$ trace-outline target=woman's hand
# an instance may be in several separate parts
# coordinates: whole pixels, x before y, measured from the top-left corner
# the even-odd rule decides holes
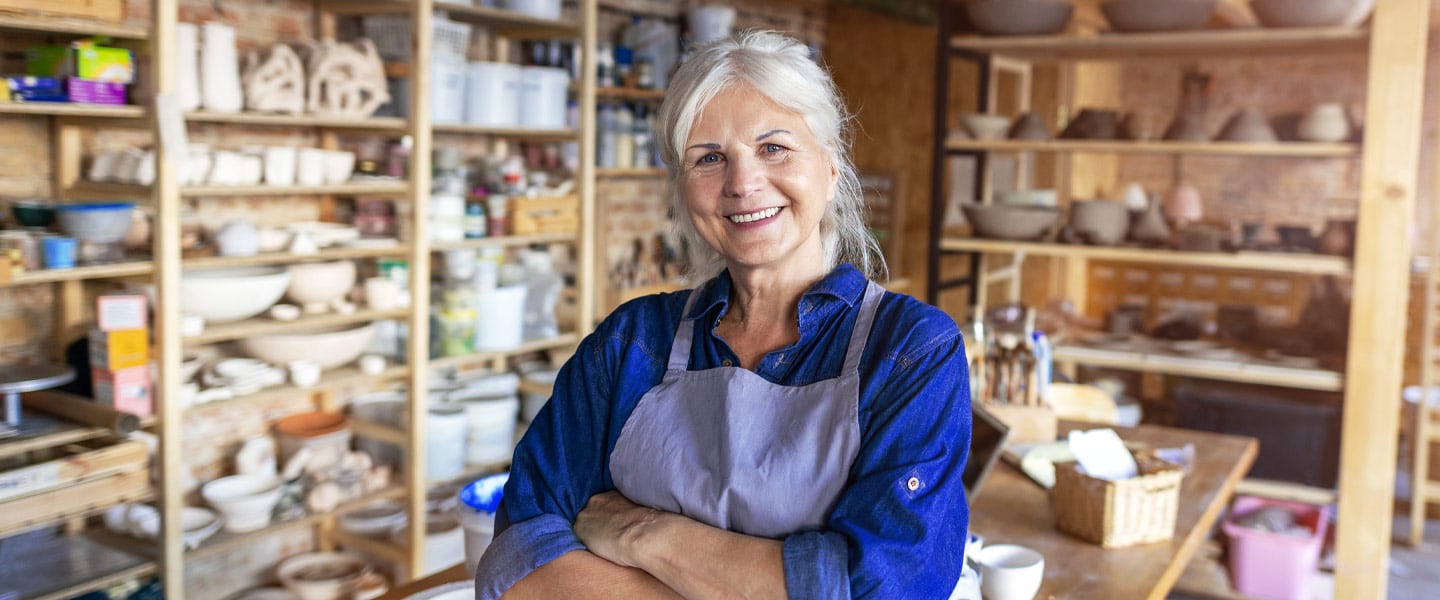
[[[665,512],[635,504],[616,491],[607,491],[591,497],[582,511],[578,513],[574,526],[575,533],[593,554],[619,565],[629,567],[641,567],[638,557],[638,545],[645,534],[654,530],[667,515]]]

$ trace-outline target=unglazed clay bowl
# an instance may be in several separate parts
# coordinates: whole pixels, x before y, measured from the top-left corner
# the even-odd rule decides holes
[[[1044,121],[1038,114],[1031,112],[1023,115],[1016,120],[1009,132],[1009,138],[1019,140],[1051,140],[1051,134]]]
[[[1005,138],[1010,126],[1010,119],[1002,116],[980,113],[966,113],[961,116],[962,125],[978,140],[999,140]]]
[[[1074,231],[1091,244],[1106,246],[1117,245],[1123,241],[1130,225],[1129,211],[1123,203],[1103,200],[1077,201],[1072,204],[1070,225]]]
[[[1347,19],[1354,20],[1357,13],[1362,21],[1369,11],[1362,11],[1358,4],[1374,0],[1251,0],[1251,7],[1258,19],[1264,26],[1273,28],[1296,27],[1329,27],[1342,25]]]
[[[970,21],[981,33],[991,35],[1048,35],[1057,33],[1063,29],[1070,19],[1073,9],[1071,3],[1048,0],[978,0],[965,3],[965,8]]]
[[[276,303],[284,293],[291,280],[290,274],[285,268],[267,267],[247,267],[242,268],[188,271],[181,276],[180,295],[182,312],[202,317],[206,322],[220,323],[240,320],[260,314]]]
[[[1061,212],[1058,208],[1039,207],[1018,205],[986,205],[972,204],[964,206],[965,216],[974,229],[976,237],[1010,240],[1036,240],[1046,237],[1059,221]]]
[[[1101,5],[1101,9],[1112,28],[1117,31],[1126,32],[1182,31],[1199,29],[1205,26],[1215,8],[1216,0],[1112,0]]]
[[[1215,138],[1220,141],[1251,143],[1270,143],[1277,142],[1279,138],[1267,119],[1258,109],[1248,108],[1236,112],[1227,122]]]
[[[303,306],[312,303],[326,303],[343,297],[351,291],[356,281],[356,267],[354,262],[349,260],[327,262],[298,264],[290,266],[291,280],[286,295],[292,301]]]
[[[322,369],[330,369],[352,362],[363,353],[376,331],[373,322],[354,327],[322,330],[306,333],[280,334],[252,336],[238,341],[239,348],[246,354],[273,364],[285,365],[294,360],[309,359],[319,364]]]

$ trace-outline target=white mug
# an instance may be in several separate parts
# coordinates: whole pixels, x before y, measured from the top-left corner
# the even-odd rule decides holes
[[[308,186],[318,186],[325,184],[325,176],[327,157],[326,151],[318,148],[300,148],[297,153],[296,178],[297,185]]]
[[[294,147],[275,146],[266,148],[264,154],[264,180],[267,185],[274,186],[294,186],[297,166],[297,151]]]
[[[1043,580],[1044,568],[1044,557],[1039,552],[1022,546],[1010,544],[985,546],[979,553],[979,562],[981,566],[982,595],[987,600],[1030,600],[1034,598]]]
[[[364,287],[367,306],[372,310],[391,310],[399,307],[401,289],[397,283],[387,278],[381,277],[373,277],[365,280]]]
[[[301,359],[291,361],[287,364],[291,381],[296,387],[307,388],[312,387],[319,382],[322,370],[318,363],[310,360]]]

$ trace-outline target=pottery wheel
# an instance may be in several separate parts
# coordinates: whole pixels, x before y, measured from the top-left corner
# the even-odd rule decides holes
[[[21,410],[20,393],[49,389],[71,382],[75,377],[75,370],[70,365],[45,364],[43,365],[10,365],[0,366],[0,393],[4,393],[4,409],[5,421],[0,424],[0,437],[12,436],[21,432]]]

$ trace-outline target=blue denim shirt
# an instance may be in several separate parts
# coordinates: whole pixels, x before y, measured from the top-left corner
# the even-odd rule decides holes
[[[862,442],[846,486],[823,531],[796,532],[782,540],[786,589],[790,598],[947,598],[961,574],[969,513],[961,479],[968,452],[971,424],[967,362],[959,329],[948,315],[911,297],[886,292],[861,361],[860,429]],[[494,599],[531,571],[569,551],[585,549],[570,527],[591,496],[614,488],[607,463],[624,424],[641,397],[662,379],[671,345],[690,291],[639,298],[618,308],[588,336],[559,374],[552,399],[539,413],[516,449],[511,473],[496,520],[496,537],[481,561],[476,580],[477,598]],[[776,384],[801,385],[838,376],[867,281],[854,266],[841,265],[802,295],[799,307],[799,342],[766,355],[753,371]],[[689,369],[709,369],[741,361],[712,330],[728,308],[731,281],[724,272],[710,285],[701,287]]]

